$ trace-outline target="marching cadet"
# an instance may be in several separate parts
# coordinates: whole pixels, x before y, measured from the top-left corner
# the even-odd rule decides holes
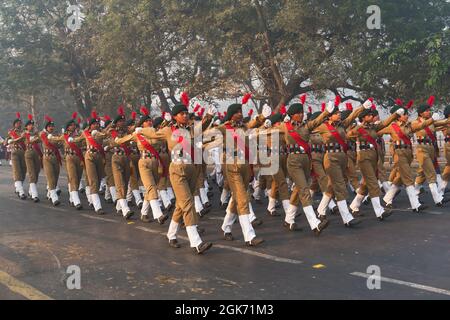
[[[60,167],[62,164],[62,160],[61,155],[59,151],[59,145],[53,143],[49,140],[49,136],[51,137],[54,132],[55,128],[55,124],[51,118],[45,115],[46,122],[44,126],[44,130],[40,132],[39,136],[43,146],[43,168],[46,176],[47,182],[47,186],[49,191],[49,195],[53,205],[57,207],[60,203],[57,191],[57,187],[60,171]]]
[[[37,185],[38,179],[42,164],[42,153],[41,149],[39,145],[39,137],[37,131],[35,131],[35,123],[31,114],[27,115],[29,120],[25,123],[25,131],[23,135],[26,146],[25,157],[25,161],[27,169],[27,173],[29,181],[29,193],[31,197],[35,203],[40,201],[38,195]]]
[[[412,170],[411,165],[413,158],[412,144],[411,139],[415,131],[422,130],[426,126],[433,124],[433,119],[424,120],[420,126],[413,128],[408,120],[408,109],[397,105],[392,108],[390,112],[393,114],[397,113],[399,116],[397,120],[385,128],[376,133],[381,137],[385,134],[389,133],[394,150],[393,159],[394,157],[394,167],[397,168],[397,174],[399,175],[400,179],[394,177],[390,188],[383,199],[386,203],[386,207],[392,208],[392,202],[395,196],[400,189],[401,182],[405,185],[407,193],[413,212],[418,212],[427,208],[420,203],[414,188],[414,181],[412,175]]]
[[[442,206],[445,201],[443,194],[439,189],[438,190],[436,173],[437,165],[437,152],[438,152],[436,135],[435,134],[437,127],[447,124],[447,119],[439,121],[439,114],[435,113],[431,117],[431,112],[430,110],[434,102],[434,98],[433,96],[427,101],[429,102],[418,107],[418,118],[412,122],[411,126],[415,134],[417,142],[416,155],[419,166],[429,184],[429,186],[434,202],[438,206]],[[434,120],[433,124],[424,126],[420,131],[416,129],[422,127],[423,123],[431,118]]]
[[[105,152],[105,168],[106,182],[105,199],[107,203],[114,203],[114,205],[117,205],[117,193],[114,181],[114,178],[112,170],[112,157],[113,153],[109,145],[107,140],[104,148]],[[111,118],[109,116],[105,116],[104,128],[108,127],[112,122]]]
[[[263,118],[258,117],[246,125],[243,124],[242,105],[248,102],[250,95],[248,94],[242,99],[242,104],[236,103],[229,106],[223,124],[214,129],[219,131],[225,138],[223,160],[224,175],[228,182],[231,192],[231,198],[227,208],[222,228],[225,240],[234,240],[231,232],[232,226],[238,215],[240,225],[243,233],[245,242],[247,246],[257,246],[264,242],[262,238],[257,238],[253,227],[251,218],[254,214],[251,209],[249,199],[248,188],[252,172],[252,168],[249,162],[250,158],[248,129],[261,125]],[[265,118],[270,116],[271,110],[269,106],[264,106],[262,116]],[[233,148],[228,148],[231,143]],[[256,216],[252,218],[256,221]],[[233,140],[227,143],[232,138]]]
[[[190,244],[197,254],[201,254],[211,248],[212,243],[202,241],[197,228],[198,216],[195,211],[193,195],[196,185],[194,161],[194,129],[189,123],[189,113],[187,107],[189,103],[188,99],[182,98],[185,104],[177,104],[172,109],[173,124],[156,131],[152,128],[137,128],[135,133],[140,133],[147,138],[166,141],[171,155],[171,162],[169,168],[170,180],[175,193],[176,201],[176,207],[172,217],[167,236],[169,240],[169,245],[175,248],[179,248],[180,246],[177,240],[177,234],[182,220],[184,221]],[[206,116],[202,122],[202,131],[207,128],[214,113],[213,107],[210,107]]]
[[[348,145],[349,147],[347,152],[348,162],[348,166],[346,172],[345,177],[352,192],[356,194],[356,191],[359,186],[359,180],[357,172],[357,158],[356,141],[353,137],[348,137]],[[345,119],[343,115],[347,116],[352,112],[348,113],[347,111],[352,111],[353,107],[351,103],[347,103],[344,110],[340,110],[341,112],[341,122]],[[356,121],[353,121],[346,130],[347,132],[357,126]]]
[[[151,208],[153,214],[153,218],[161,225],[168,219],[168,215],[163,214],[159,205],[158,200],[157,185],[159,177],[158,173],[161,165],[164,174],[166,174],[167,169],[161,161],[159,151],[161,142],[152,139],[148,139],[142,134],[134,132],[134,133],[115,139],[116,143],[123,144],[134,141],[139,149],[140,153],[140,158],[138,164],[138,169],[145,188],[144,201],[141,210],[141,221],[146,222],[150,222],[150,218],[148,217],[149,209]],[[148,128],[152,127],[152,120],[146,107],[141,107],[141,116],[137,125],[140,128]]]
[[[172,211],[173,207],[174,198],[169,192],[170,185],[170,181],[168,175],[168,170],[170,163],[170,156],[168,152],[167,143],[164,141],[158,141],[156,145],[160,160],[160,166],[158,166],[158,174],[159,178],[157,181],[157,185],[158,197],[161,201],[163,210],[168,214]],[[158,117],[153,120],[152,126],[156,130],[160,130],[163,124],[168,124],[168,122],[163,119],[163,117]],[[144,114],[147,112],[146,116],[150,119],[148,115],[148,110],[146,111],[144,109]],[[163,112],[163,116],[166,114]]]
[[[446,125],[442,127],[442,129],[445,139],[444,151],[446,160],[446,164],[442,177],[443,181],[440,192],[445,193],[448,182],[450,178],[450,120],[449,122],[450,114],[450,105],[446,107],[444,111],[444,115],[447,120],[447,124]]]
[[[317,210],[320,215],[325,215],[326,210],[333,195],[336,197],[338,207],[345,226],[352,227],[360,223],[360,221],[352,216],[349,211],[346,200],[347,196],[347,189],[344,174],[348,165],[348,161],[346,153],[348,149],[346,134],[346,130],[359,115],[363,110],[371,108],[372,102],[368,100],[363,105],[363,107],[356,108],[345,120],[341,121],[341,114],[339,110],[340,99],[338,95],[334,104],[330,101],[325,111],[328,117],[327,121],[316,128],[314,132],[320,133],[324,142],[326,151],[324,159],[324,167],[327,174],[329,176],[333,192],[333,194],[327,193],[324,194]]]
[[[58,139],[62,139],[64,143],[64,149],[66,169],[68,177],[69,187],[70,201],[77,210],[81,210],[82,207],[79,195],[79,189],[84,167],[84,156],[81,147],[83,141],[75,142],[72,140],[77,137],[77,124],[74,120],[78,117],[75,111],[72,115],[72,119],[67,122],[65,126],[65,133]]]
[[[331,194],[333,192],[330,190],[331,186],[329,178],[325,171],[323,164],[325,149],[321,135],[318,133],[312,132],[310,136],[311,153],[312,171],[315,176],[320,190],[322,194],[327,193]],[[331,199],[329,204],[329,208],[333,214],[338,214],[338,209],[335,200]],[[312,121],[318,118],[323,112],[318,111],[309,116],[307,121]],[[342,119],[345,119],[351,112],[350,110],[346,110],[341,112]],[[319,219],[325,219],[325,215],[319,216]]]
[[[82,131],[82,135],[78,138],[69,138],[69,142],[76,142],[79,140],[84,140],[87,148],[84,158],[85,167],[89,188],[89,195],[94,209],[97,214],[101,215],[105,213],[102,208],[102,207],[99,195],[99,188],[100,182],[104,175],[104,160],[105,154],[103,146],[103,140],[107,135],[99,132],[99,120],[96,112],[92,112],[88,127]]]
[[[347,134],[348,138],[356,139],[357,143],[357,163],[363,177],[363,181],[357,190],[356,196],[350,206],[352,212],[359,212],[360,207],[363,200],[368,192],[375,214],[380,221],[384,220],[391,215],[391,211],[386,209],[381,206],[380,197],[381,191],[378,182],[378,170],[379,154],[381,146],[377,143],[377,132],[384,128],[394,121],[398,115],[404,115],[404,108],[399,109],[384,121],[378,124],[374,124],[375,111],[371,109],[365,109],[360,113],[359,118],[361,124],[350,130]]]
[[[287,171],[291,180],[293,181],[297,190],[306,217],[312,231],[318,235],[328,226],[328,221],[325,219],[321,221],[317,217],[314,211],[309,185],[311,173],[311,149],[309,143],[309,139],[310,133],[323,122],[328,113],[323,113],[313,120],[305,123],[303,122],[304,112],[303,104],[299,103],[294,103],[289,108],[283,123],[277,128],[283,133],[281,139],[285,139],[286,146],[288,155],[287,160]],[[298,208],[295,202],[295,194],[292,194],[290,201],[282,201],[286,214],[284,225],[288,230],[293,231],[299,230],[295,221],[296,213]]]
[[[139,168],[138,163],[140,159],[140,153],[135,141],[130,141],[129,144],[130,156],[129,154],[130,172],[130,176],[128,188],[127,200],[131,205],[129,200],[134,198],[134,202],[139,209],[142,209],[143,202],[141,196],[139,188],[140,177],[139,172]],[[126,124],[128,134],[129,133],[133,133],[136,126],[136,120],[137,114],[134,110],[131,114],[131,119],[128,120]]]
[[[20,113],[16,113],[16,118],[13,122],[13,127],[8,133],[8,138],[7,142],[11,149],[11,160],[14,183],[16,193],[20,199],[25,200],[26,198],[23,183],[25,179],[26,173],[25,153],[26,147],[22,137],[22,122],[20,117]]]
[[[131,166],[130,165],[130,150],[128,144],[117,142],[123,136],[127,135],[126,126],[125,127],[126,121],[123,107],[121,106],[118,110],[118,114],[112,123],[112,126],[109,132],[112,138],[110,145],[113,153],[112,158],[112,170],[117,193],[117,200],[116,209],[117,213],[122,214],[125,219],[128,220],[135,213],[129,208],[126,196],[129,183]]]

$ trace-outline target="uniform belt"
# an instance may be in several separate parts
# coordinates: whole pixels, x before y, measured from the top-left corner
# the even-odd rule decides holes
[[[325,151],[325,146],[322,144],[311,144],[311,152],[320,153],[324,153]]]
[[[142,152],[141,154],[141,158],[144,159],[156,158],[152,153],[148,152]]]
[[[301,146],[297,145],[287,145],[287,153],[290,154],[305,154],[307,153],[305,149]]]
[[[396,143],[394,146],[394,149],[410,149],[413,147],[410,145],[400,143]]]
[[[432,140],[428,138],[424,138],[422,139],[418,138],[417,141],[418,144],[431,145],[433,145],[433,141]]]
[[[282,147],[277,148],[279,149],[274,149],[269,147],[267,149],[267,154],[276,154],[283,155],[287,154],[287,152],[286,148]]]
[[[361,151],[375,149],[375,146],[373,144],[367,143],[369,144],[361,144],[357,145],[357,151]]]
[[[357,146],[356,142],[348,142],[348,145],[349,151],[355,151],[357,150]]]
[[[332,143],[330,144],[326,144],[325,146],[325,150],[330,153],[336,152],[337,153],[344,152],[343,148],[342,147],[339,143]]]
[[[51,150],[44,150],[43,155],[48,156],[54,155],[54,152]]]
[[[444,142],[450,142],[450,136],[446,136],[444,140],[446,141]]]
[[[114,155],[126,155],[125,151],[114,151],[114,153],[113,151]]]
[[[92,153],[95,153],[99,151],[95,148],[88,147],[87,150],[88,151]]]

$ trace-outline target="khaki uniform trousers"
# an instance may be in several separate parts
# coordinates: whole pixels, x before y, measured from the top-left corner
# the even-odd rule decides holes
[[[324,153],[317,152],[313,152],[312,155],[312,165],[314,174],[319,188],[322,193],[332,193],[330,182],[328,177],[325,171],[323,163],[324,159]]]
[[[332,188],[331,188],[337,201],[347,200],[348,193],[344,173],[347,172],[348,162],[347,156],[345,152],[326,152],[324,158],[324,167],[325,171],[329,178]],[[333,197],[333,194],[329,194],[327,195]]]
[[[360,169],[361,173],[363,177],[363,181],[359,187],[358,194],[365,195],[368,193],[370,198],[375,198],[380,196],[381,192],[379,187],[377,174],[378,164],[379,157],[376,150],[372,149],[370,150],[362,150],[357,153],[357,163]]]
[[[105,161],[103,157],[99,152],[95,152],[87,151],[85,154],[85,165],[86,175],[91,194],[98,194],[99,190],[100,181],[104,176],[104,167]]]
[[[442,176],[443,178],[443,180],[448,181],[450,180],[450,143],[446,142],[448,143],[445,143],[445,154],[446,160],[447,162]]]
[[[114,179],[114,181],[117,193],[117,199],[126,199],[128,184],[130,177],[130,161],[126,155],[113,154],[112,159],[112,168]]]
[[[13,177],[14,181],[24,181],[26,176],[27,169],[25,159],[25,152],[22,150],[13,150],[11,154],[12,167]]]
[[[413,154],[411,149],[396,149],[395,152],[394,161],[396,174],[392,183],[399,186],[403,183],[406,187],[414,185],[414,180],[412,172],[411,164],[413,160]]]
[[[430,145],[418,145],[416,151],[416,155],[419,166],[416,179],[416,184],[423,184],[426,180],[429,184],[436,183],[436,173],[435,168],[433,162],[434,162],[435,152],[434,146]]]
[[[140,155],[137,153],[132,153],[130,156],[130,162],[129,160],[130,166],[130,176],[129,180],[130,182],[130,186],[132,190],[139,190],[139,181],[140,177],[139,172],[139,167]]]
[[[70,186],[70,191],[78,191],[83,172],[83,168],[82,163],[79,157],[75,155],[66,155],[65,160],[66,169],[68,177],[68,181]]]
[[[163,167],[160,165],[158,185],[157,186],[158,190],[165,190],[169,187],[171,187],[168,172],[167,172],[166,176],[163,175]],[[168,171],[168,169],[170,165],[170,158],[168,153],[164,152],[165,153],[159,153],[160,158],[162,163],[166,169]]]
[[[357,172],[357,165],[356,167],[357,159],[357,153],[354,151],[348,151],[347,155],[348,159],[348,164],[345,176],[346,179],[354,189],[355,190],[357,190],[360,184]]]
[[[290,178],[295,184],[295,189],[297,189],[298,195],[301,203],[303,207],[311,206],[312,202],[311,195],[309,189],[309,185],[311,170],[311,162],[307,154],[289,154],[287,160],[287,170]],[[295,200],[297,196],[296,196],[295,191],[291,196],[290,203],[293,205],[297,205]]]
[[[159,180],[159,175],[158,171],[160,166],[159,167],[159,162],[156,158],[152,157],[146,158],[141,158],[138,163],[139,171],[141,179],[143,183],[145,189],[144,200],[149,201],[158,199],[157,187]]]
[[[54,190],[56,189],[60,173],[60,165],[56,156],[54,155],[44,155],[43,160],[43,167],[46,177],[49,190]]]
[[[41,169],[41,160],[35,150],[28,150],[26,151],[25,152],[25,161],[27,170],[27,174],[29,179],[29,183],[37,183],[38,181],[39,174]]]
[[[245,215],[249,214],[249,201],[248,188],[251,176],[251,170],[249,164],[237,164],[239,163],[228,164],[228,163],[224,165],[225,167],[224,174],[226,177],[233,201],[229,205],[231,213],[235,213],[239,215]]]
[[[112,169],[112,152],[106,152],[105,157],[105,167],[106,183],[108,187],[113,187],[115,186],[113,174]]]
[[[194,202],[194,193],[196,186],[196,176],[195,178],[196,171],[193,164],[176,163],[172,162],[169,167],[170,180],[173,188],[176,199],[175,209],[172,218],[173,221],[179,223],[183,220],[186,226],[192,226],[197,225],[199,217],[195,211]]]
[[[278,194],[280,201],[287,200],[290,198],[288,186],[286,180],[286,176],[288,172],[287,167],[287,155],[279,155],[279,168],[276,174],[272,176],[271,198],[277,199],[276,198]]]

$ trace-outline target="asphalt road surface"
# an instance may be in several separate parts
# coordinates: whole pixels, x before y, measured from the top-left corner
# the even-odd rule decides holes
[[[222,239],[221,222],[224,212],[218,205],[219,191],[214,189],[213,209],[200,223],[207,230],[202,239],[214,242],[214,247],[203,256],[194,255],[189,246],[185,230],[180,231],[182,249],[170,248],[164,235],[169,224],[161,226],[156,223],[142,223],[136,214],[129,223],[115,213],[111,205],[105,205],[106,215],[98,216],[88,209],[77,211],[69,207],[65,177],[61,177],[62,205],[55,208],[45,198],[45,179],[41,176],[39,186],[41,202],[35,205],[31,200],[19,200],[13,191],[10,167],[3,165],[0,169],[0,299],[258,299],[450,299],[450,204],[443,208],[431,206],[424,214],[414,214],[408,210],[408,203],[404,192],[399,196],[398,209],[387,221],[379,222],[369,206],[364,207],[363,223],[355,229],[344,228],[339,216],[330,216],[330,226],[318,238],[309,230],[303,214],[297,219],[303,231],[291,233],[282,228],[282,217],[268,217],[265,212],[265,202],[260,205],[254,203],[255,212],[264,222],[255,232],[267,241],[259,248],[245,248],[239,225],[235,225],[233,231],[236,240],[230,242]],[[79,266],[81,289],[69,289],[67,283],[73,283],[75,273],[67,272],[69,266]],[[380,269],[380,282],[373,278],[367,279],[370,265]],[[427,193],[422,199],[429,204],[433,202]]]

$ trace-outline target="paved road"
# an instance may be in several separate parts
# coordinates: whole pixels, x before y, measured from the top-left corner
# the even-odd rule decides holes
[[[235,225],[234,234],[237,239],[231,243],[221,239],[220,227],[223,210],[218,209],[218,191],[215,189],[214,210],[200,222],[206,230],[205,240],[214,242],[214,247],[202,257],[192,253],[186,240],[185,230],[181,231],[183,248],[170,249],[164,236],[168,226],[160,226],[155,223],[143,224],[136,218],[128,223],[115,213],[110,205],[106,206],[107,215],[100,217],[88,210],[78,212],[67,206],[67,189],[63,188],[63,205],[55,208],[44,200],[37,204],[20,200],[14,195],[10,181],[10,168],[3,166],[0,170],[0,299],[7,299],[280,299],[450,299],[450,214],[448,208],[432,208],[423,214],[413,214],[407,210],[395,212],[386,222],[378,222],[368,206],[364,208],[363,224],[353,230],[343,227],[338,216],[330,216],[330,227],[319,237],[315,237],[306,227],[305,216],[299,217],[303,232],[287,233],[281,226],[281,217],[267,217],[263,206],[254,204],[257,213],[265,223],[257,229],[257,234],[268,241],[256,249],[244,247],[239,225]],[[382,280],[380,290],[369,290],[364,275],[370,265],[380,266]],[[71,265],[79,266],[81,273],[81,290],[68,290],[66,283],[67,277],[66,268]],[[398,207],[407,208],[407,199],[402,193]],[[44,179],[40,179],[39,190],[43,199]],[[431,203],[431,198],[427,194],[424,201]],[[66,182],[62,176],[61,185]]]

